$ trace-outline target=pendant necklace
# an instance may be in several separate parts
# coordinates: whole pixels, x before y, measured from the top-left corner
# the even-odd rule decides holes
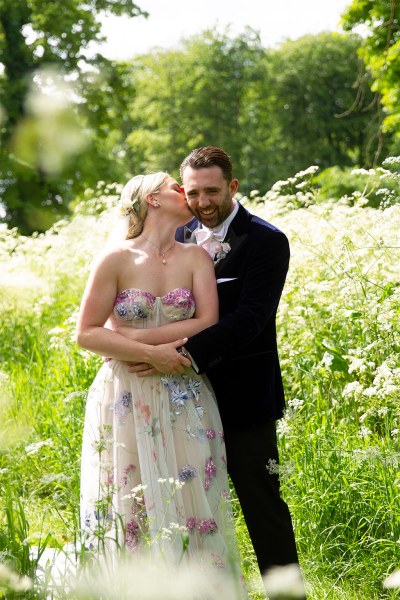
[[[142,234],[142,238],[147,241],[155,247],[159,252],[159,254],[162,258],[162,264],[166,266],[167,262],[165,258],[166,253],[174,247],[175,244],[175,240],[174,242],[171,246],[166,249],[167,250],[162,251],[160,247],[144,236]]]

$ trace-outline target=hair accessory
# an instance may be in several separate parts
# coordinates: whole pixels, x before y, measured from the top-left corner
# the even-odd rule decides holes
[[[121,197],[119,201],[118,202],[117,207],[121,215],[122,216],[126,216],[130,215],[133,211],[137,211],[138,210],[139,202],[137,198],[132,199],[126,196],[125,197]]]

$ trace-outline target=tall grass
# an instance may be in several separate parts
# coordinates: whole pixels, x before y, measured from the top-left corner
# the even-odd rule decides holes
[[[279,424],[282,490],[293,516],[303,571],[311,600],[400,598],[399,591],[383,588],[382,581],[400,566],[400,464],[399,261],[400,204],[374,209],[348,198],[319,204],[318,192],[312,188],[310,172],[305,172],[297,179],[301,191],[285,195],[280,181],[280,195],[243,199],[244,204],[288,233],[292,252],[291,265],[278,316],[279,347],[288,404],[286,416]],[[68,544],[79,552],[79,526],[78,519],[80,446],[86,393],[101,360],[77,348],[72,339],[75,317],[90,262],[105,242],[111,223],[107,196],[102,196],[102,192],[85,206],[79,204],[71,222],[61,222],[44,235],[21,239],[14,231],[0,230],[1,287],[0,294],[1,345],[0,350],[0,562],[32,581],[32,587],[18,580],[8,581],[0,569],[0,597],[37,598],[64,593],[49,591],[49,573],[39,572],[40,555],[47,548],[61,548]],[[264,598],[257,580],[256,562],[239,506],[235,501],[236,520],[246,578],[253,584],[252,598]]]

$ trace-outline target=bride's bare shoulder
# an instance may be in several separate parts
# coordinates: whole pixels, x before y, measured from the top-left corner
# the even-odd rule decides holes
[[[197,245],[193,243],[179,243],[183,250],[190,259],[191,260],[201,261],[207,260],[211,260],[211,259],[207,251],[201,246]]]

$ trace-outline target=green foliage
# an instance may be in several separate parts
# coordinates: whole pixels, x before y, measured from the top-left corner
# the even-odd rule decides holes
[[[118,15],[136,16],[143,13],[132,0],[93,0],[83,3],[78,0],[71,0],[62,6],[62,20],[59,3],[45,0],[28,1],[0,0],[0,62],[5,72],[0,76],[0,103],[4,106],[3,125],[0,131],[0,192],[6,221],[12,226],[18,226],[23,233],[46,230],[58,216],[68,212],[68,203],[77,192],[113,170],[113,177],[126,173],[116,168],[119,161],[113,161],[123,150],[118,146],[123,130],[119,132],[126,105],[126,86],[122,81],[124,69],[98,55],[90,60],[85,53],[91,41],[102,42],[99,16],[101,11]],[[108,130],[106,144],[96,121],[96,113],[102,117],[101,127]],[[50,86],[45,74],[51,66],[54,80]],[[66,91],[65,75],[77,82]],[[95,94],[97,98],[97,107],[92,99]],[[110,129],[110,112],[113,117]]]
[[[228,29],[223,34],[211,29],[183,42],[179,50],[155,51],[128,62],[116,63],[98,55],[89,59],[85,54],[91,41],[101,41],[99,16],[102,10],[117,14],[139,15],[141,10],[130,0],[92,0],[86,3],[72,0],[63,8],[63,19],[59,19],[57,3],[40,0],[36,2],[1,0],[0,5],[0,54],[4,71],[0,76],[0,102],[3,106],[0,153],[0,207],[5,213],[2,218],[12,227],[17,226],[23,234],[46,230],[58,218],[69,214],[72,202],[100,179],[122,182],[135,173],[152,170],[167,170],[177,177],[181,160],[194,147],[210,144],[228,148],[244,195],[255,188],[267,189],[278,179],[284,179],[313,163],[322,169],[335,165],[344,167],[358,164],[369,168],[380,154],[385,155],[392,136],[381,132],[381,109],[369,87],[372,82],[357,54],[362,39],[354,35],[321,34],[286,42],[276,50],[262,48],[258,32],[248,28],[234,37]]]
[[[277,143],[277,148],[281,156],[280,163],[285,165],[286,172],[281,169],[274,178],[286,178],[288,174],[304,168],[311,162],[322,169],[334,165],[341,167],[357,164],[372,166],[377,148],[379,125],[379,114],[368,86],[372,82],[366,76],[362,63],[356,54],[361,42],[359,36],[324,33],[314,36],[305,36],[295,41],[287,41],[275,52],[273,64],[273,94],[271,98],[281,137]]]
[[[337,167],[329,167],[315,177],[315,184],[319,189],[319,194],[320,198],[326,200],[334,198],[339,198],[351,205],[357,204],[377,208],[383,205],[396,203],[400,203],[400,183],[397,179],[392,177],[390,170],[381,168],[365,170],[366,169],[345,169]]]
[[[248,132],[240,126],[246,111],[245,97],[249,89],[261,80],[264,51],[261,47],[259,37],[254,31],[249,29],[234,38],[212,31],[207,31],[185,42],[181,51],[154,52],[136,60],[133,76],[135,89],[138,90],[131,107],[134,129],[128,137],[134,164],[140,170],[166,169],[177,176],[182,158],[195,147],[206,145],[215,145],[227,147],[244,185],[248,185],[247,163],[242,161],[242,148],[249,145]]]
[[[343,27],[348,31],[360,25],[367,29],[367,34],[364,38],[362,46],[359,52],[373,78],[372,90],[378,94],[385,110],[383,122],[385,129],[395,131],[398,144],[398,128],[400,120],[400,4],[395,0],[353,0],[342,16]]]
[[[181,160],[193,147],[210,144],[228,148],[241,184],[241,193],[248,194],[253,188],[266,189],[275,181],[303,168],[312,161],[321,168],[333,165],[371,164],[377,150],[379,122],[376,106],[369,106],[373,97],[369,90],[362,64],[357,55],[360,39],[356,36],[324,34],[302,38],[294,42],[287,42],[274,52],[261,48],[258,35],[250,28],[234,38],[212,31],[208,31],[184,43],[181,51],[154,52],[136,60],[133,78],[136,93],[131,112],[133,130],[126,140],[131,147],[132,161],[139,171],[165,168],[176,176]],[[354,88],[357,79],[364,81],[361,94]]]
[[[336,197],[330,202],[322,202],[315,183],[315,168],[311,167],[276,185],[273,194],[251,193],[241,201],[286,232],[291,243],[291,264],[278,314],[279,345],[288,409],[278,428],[282,462],[281,469],[282,492],[292,511],[309,600],[399,599],[399,591],[382,588],[383,579],[399,567],[399,460],[400,416],[398,398],[400,387],[399,340],[400,320],[398,279],[400,210],[398,202],[376,209]],[[73,220],[56,224],[49,232],[30,238],[20,236],[16,230],[0,230],[1,289],[0,296],[2,341],[1,353],[0,502],[0,551],[1,561],[35,581],[34,589],[24,593],[40,595],[42,588],[36,578],[39,568],[27,553],[30,545],[58,548],[69,542],[79,551],[79,529],[77,517],[80,449],[85,394],[101,361],[77,348],[72,338],[77,309],[90,262],[104,243],[113,224],[109,207],[115,188],[100,183],[87,203],[77,201]],[[234,506],[245,574],[253,598],[264,598],[257,580],[256,561],[236,498]],[[374,186],[375,172],[360,174],[366,185]],[[398,160],[387,160],[383,170],[396,172]],[[93,589],[84,596],[77,594],[76,598],[97,596]],[[5,574],[0,569],[0,587]]]

